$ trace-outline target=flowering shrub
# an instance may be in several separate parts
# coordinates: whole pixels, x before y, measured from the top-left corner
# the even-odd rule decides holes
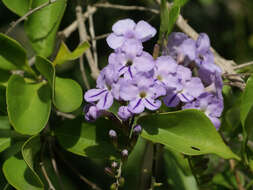
[[[112,27],[113,33],[107,37],[107,43],[115,51],[108,57],[108,64],[101,72],[97,80],[96,89],[92,89],[87,91],[84,96],[85,100],[91,104],[87,110],[85,118],[89,121],[95,120],[103,115],[101,110],[108,110],[112,106],[114,101],[118,101],[121,105],[118,110],[118,117],[124,121],[135,115],[143,113],[145,109],[153,111],[158,110],[161,106],[162,102],[169,107],[175,107],[178,109],[198,109],[204,112],[209,118],[218,131],[220,125],[219,116],[220,118],[223,108],[221,69],[214,64],[214,56],[210,49],[210,40],[206,34],[200,34],[196,42],[182,33],[173,33],[169,36],[167,45],[163,51],[161,56],[154,58],[148,52],[144,51],[142,42],[144,42],[155,36],[157,30],[144,21],[140,21],[136,24],[132,19],[124,19],[116,22]]]

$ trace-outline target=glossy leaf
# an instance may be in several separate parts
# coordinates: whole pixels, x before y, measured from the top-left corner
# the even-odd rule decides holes
[[[33,136],[26,141],[22,147],[22,155],[24,160],[30,169],[36,177],[38,181],[42,184],[43,184],[38,175],[35,171],[35,167],[34,167],[36,159],[35,160],[36,155],[40,150],[41,149],[40,136]]]
[[[32,0],[2,0],[2,1],[6,7],[12,11],[13,12],[20,16],[22,16],[29,11],[29,10]]]
[[[42,82],[41,83],[33,84],[26,83],[22,77],[15,75],[13,75],[10,79],[8,83],[7,92],[7,108],[10,121],[15,129],[17,131],[22,134],[34,135],[40,132],[46,125],[48,121],[51,109],[50,88]]]
[[[55,76],[55,69],[50,61],[44,58],[38,56],[36,60],[36,61],[35,65],[39,72],[47,79],[52,90],[52,97],[54,105],[61,111],[64,112],[71,112],[75,110],[80,106],[82,102],[83,96],[82,90],[79,84],[73,80],[69,79],[65,79],[58,77]]]
[[[240,160],[240,158],[231,151],[224,143],[222,139],[209,119],[205,115],[205,114],[198,110],[189,110],[179,111],[160,114],[155,114],[141,117],[137,122],[145,129],[142,133],[142,137],[156,143],[160,143],[164,145],[168,148],[177,151],[181,152],[188,155],[197,155],[213,153],[218,155],[226,159],[233,158]]]
[[[0,69],[7,70],[15,70],[19,69],[28,71],[32,72],[30,67],[28,66],[26,53],[24,49],[18,42],[11,38],[3,34],[0,34],[0,45],[1,43],[0,50]]]
[[[75,81],[71,79],[65,79],[58,77],[56,77],[55,80],[55,91],[54,95],[55,95],[53,100],[55,105],[60,111],[65,112],[71,112],[79,108],[82,103],[83,97],[83,93],[81,88],[79,84]]]
[[[241,100],[240,114],[241,122],[244,128],[245,127],[246,121],[246,120],[252,108],[253,104],[253,76],[251,76],[247,81],[246,87],[243,93]]]
[[[173,5],[169,12],[169,21],[167,31],[167,35],[169,35],[171,33],[174,26],[180,13],[180,7],[176,5]]]
[[[29,16],[27,21],[25,23],[25,29],[33,48],[37,54],[42,56],[47,57],[51,54],[54,48],[54,45],[57,31],[66,7],[66,0],[57,0],[57,1],[48,6],[45,7]],[[49,1],[47,0],[35,0],[37,1],[32,1],[31,9],[32,8],[33,9]]]
[[[100,119],[94,123],[88,123],[84,122],[80,119],[75,119],[77,120],[72,120],[65,122],[63,126],[57,128],[55,132],[58,140],[61,146],[65,149],[75,154],[82,156],[88,156],[92,158],[103,158],[117,155],[116,151],[110,141],[108,133],[112,127],[112,123],[109,121],[104,119]]]
[[[191,171],[187,158],[186,158],[181,154],[175,151],[171,151],[165,150],[164,153],[164,157],[165,163],[166,173],[168,177],[168,183],[176,190],[198,190],[197,182],[196,181]],[[187,170],[187,172],[184,171]]]
[[[84,42],[80,45],[72,52],[70,51],[64,42],[62,42],[58,53],[56,58],[55,59],[53,63],[53,65],[60,65],[68,61],[71,61],[76,59],[83,55],[84,52],[89,48],[89,44],[88,42]]]
[[[21,154],[15,154],[17,155],[11,157],[4,162],[3,167],[3,171],[6,178],[9,183],[10,184],[18,190],[44,190],[43,185],[33,173],[29,168],[25,162],[22,158]]]

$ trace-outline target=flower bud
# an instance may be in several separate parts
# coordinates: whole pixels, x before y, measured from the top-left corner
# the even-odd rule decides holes
[[[109,132],[110,139],[111,138],[117,138],[117,134],[116,131],[111,129]]]
[[[96,106],[90,104],[90,105],[85,106],[84,110],[85,114],[85,119],[90,122],[92,122],[99,118],[101,115],[101,111],[99,110],[98,109]]]
[[[114,161],[115,162],[112,162],[111,166],[114,170],[115,169],[118,167],[118,163]]]
[[[117,185],[118,184],[114,183],[110,186],[110,190],[116,190],[117,189]]]
[[[120,177],[119,180],[119,186],[122,187],[124,186],[125,180],[123,177]]]
[[[129,150],[125,149],[121,152],[122,160],[122,161],[126,161],[128,157],[128,151]]]
[[[127,106],[121,106],[120,108],[119,106],[118,115],[120,118],[121,119],[124,121],[128,119],[132,116],[132,114],[129,110]]]
[[[115,177],[115,174],[111,168],[107,167],[104,169],[104,171],[107,175],[111,177]]]
[[[143,128],[139,125],[136,125],[133,130],[133,133],[138,135],[139,134],[141,133],[142,129]]]
[[[117,135],[116,131],[115,131],[111,129],[109,132],[109,137],[111,138],[112,142],[112,143],[116,148],[118,145],[117,139]]]

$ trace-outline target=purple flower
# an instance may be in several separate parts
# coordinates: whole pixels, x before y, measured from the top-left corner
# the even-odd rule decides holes
[[[169,55],[173,57],[179,63],[183,63],[186,65],[188,64],[196,58],[196,42],[183,33],[179,32],[175,32],[170,35],[168,39],[168,43],[166,48],[163,52],[164,55]]]
[[[85,94],[84,97],[86,101],[92,103],[97,102],[97,108],[100,110],[105,110],[110,108],[113,103],[113,99],[114,83],[115,85],[114,80],[116,80],[118,78],[115,74],[113,65],[110,65],[110,64],[102,70],[97,80],[97,88],[88,90]]]
[[[173,77],[172,75],[176,73],[178,65],[177,64],[173,58],[169,56],[161,56],[157,58],[155,62],[154,74],[155,82],[160,85],[162,85],[165,87],[167,87],[170,83],[172,79],[173,81]]]
[[[185,103],[194,100],[194,98],[197,98],[200,94],[204,92],[204,87],[199,77],[191,77],[191,73],[190,69],[187,68],[182,66],[178,66],[178,68],[176,76],[171,80],[169,85],[168,88],[166,97],[163,98],[165,104],[169,107],[174,107],[178,105],[180,101]]]
[[[154,28],[146,22],[142,20],[143,21],[140,21],[136,24],[133,20],[129,19],[122,19],[115,23],[112,27],[112,29],[113,33],[108,36],[106,40],[109,46],[113,49],[117,49],[122,47],[126,41],[130,39],[134,39],[137,41],[144,42],[155,36],[156,32],[156,29]]]
[[[154,63],[153,57],[148,53],[146,52],[142,52],[142,54],[140,56],[129,54],[123,52],[119,52],[117,53],[113,53],[111,54],[109,59],[109,63],[114,65],[116,71],[118,76],[124,75],[126,79],[127,78],[132,79],[136,73],[141,72],[147,72],[153,69],[155,64]]]
[[[139,74],[135,76],[133,80],[128,80],[122,87],[120,91],[120,96],[123,100],[128,101],[129,101],[128,109],[133,113],[139,113],[143,112],[145,108],[149,109],[150,110],[154,110],[158,109],[161,105],[161,101],[156,99],[160,96],[165,95],[166,91],[165,92],[164,88],[159,85],[155,84],[154,79],[152,78],[148,78],[144,75],[143,74]]]
[[[221,116],[223,109],[223,101],[220,99],[219,99],[214,95],[210,93],[203,93],[194,101],[186,104],[182,109],[198,109],[204,112],[209,118],[212,122],[218,131],[220,124],[220,120],[217,118]]]
[[[133,115],[130,111],[127,106],[121,106],[120,108],[119,106],[118,115],[120,118],[120,119],[124,120],[124,121],[128,119]]]
[[[102,114],[101,110],[97,109],[97,107],[91,104],[87,105],[86,105],[84,109],[85,115],[85,119],[88,121],[92,122],[99,118]]]

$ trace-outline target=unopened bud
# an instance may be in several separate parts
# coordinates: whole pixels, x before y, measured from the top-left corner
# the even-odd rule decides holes
[[[129,150],[125,149],[121,152],[122,160],[122,161],[126,161],[128,157],[128,151]]]
[[[111,167],[114,169],[116,169],[118,166],[117,162],[113,161],[115,162],[112,162]]]
[[[117,189],[117,185],[118,184],[114,183],[110,186],[110,190],[116,190]]]
[[[123,177],[120,177],[119,180],[119,185],[120,187],[124,186],[125,180]]]
[[[136,125],[133,130],[134,133],[136,134],[140,134],[142,130],[142,127],[140,125]]]
[[[112,130],[109,131],[109,136],[112,138],[117,138],[117,134],[116,131]]]
[[[111,168],[107,167],[104,169],[104,170],[107,175],[111,177],[114,177],[115,175],[115,174]]]

